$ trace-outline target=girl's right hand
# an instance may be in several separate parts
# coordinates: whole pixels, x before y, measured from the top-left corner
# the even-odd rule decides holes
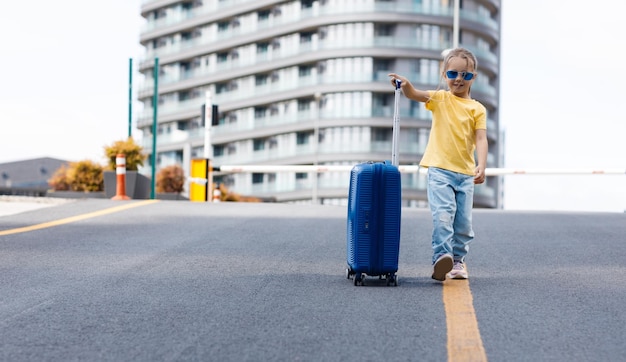
[[[396,79],[401,81],[401,89],[403,94],[408,98],[415,101],[422,102],[426,102],[430,100],[430,96],[429,92],[421,90],[414,88],[410,81],[406,77],[399,75],[395,73],[389,73],[388,75],[391,79],[391,84],[396,88],[396,82],[395,84]]]
[[[395,73],[389,73],[388,75],[391,79],[391,83],[395,89],[396,85],[396,79],[401,81],[402,82],[401,86],[403,89],[405,85],[408,84],[408,79]]]

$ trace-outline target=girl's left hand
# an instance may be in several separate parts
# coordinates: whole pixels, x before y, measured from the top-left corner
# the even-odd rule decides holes
[[[482,184],[485,180],[485,171],[484,167],[481,167],[479,166],[475,168],[475,171],[474,184]]]

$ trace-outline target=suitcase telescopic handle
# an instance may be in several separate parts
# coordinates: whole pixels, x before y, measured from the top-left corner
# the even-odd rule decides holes
[[[392,138],[392,158],[391,160],[393,165],[399,166],[399,124],[400,120],[399,111],[399,103],[401,88],[401,81],[397,79],[395,81],[396,86],[395,90],[394,109],[393,123]]]

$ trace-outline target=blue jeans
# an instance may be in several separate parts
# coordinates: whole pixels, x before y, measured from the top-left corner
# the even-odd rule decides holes
[[[428,172],[428,182],[427,193],[433,221],[432,245],[433,251],[433,264],[442,254],[449,254],[453,256],[454,260],[463,262],[467,254],[470,242],[475,238],[472,226],[472,216],[474,185],[474,177],[438,168],[429,167]]]

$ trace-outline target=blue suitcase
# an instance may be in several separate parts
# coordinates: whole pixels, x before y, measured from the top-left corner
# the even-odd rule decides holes
[[[347,264],[346,275],[348,279],[353,279],[355,286],[364,284],[365,275],[372,276],[377,276],[381,279],[385,278],[388,285],[398,286],[396,274],[398,267],[400,236],[401,204],[401,178],[397,158],[399,122],[398,109],[398,103],[400,84],[398,80],[395,95],[396,99],[394,114],[392,152],[392,161],[359,163],[352,168],[350,176],[350,186],[348,195],[347,236]]]

